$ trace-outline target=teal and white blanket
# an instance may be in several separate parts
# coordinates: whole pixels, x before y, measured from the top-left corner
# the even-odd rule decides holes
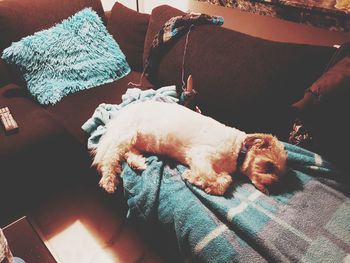
[[[350,210],[349,187],[334,180],[343,176],[334,170],[330,164],[319,155],[286,143],[285,147],[288,153],[288,162],[290,169],[285,179],[267,196],[259,191],[242,175],[235,174],[235,183],[223,197],[209,195],[183,180],[181,176],[187,168],[171,160],[156,156],[149,156],[147,160],[148,168],[141,173],[133,170],[125,163],[123,167],[122,177],[129,208],[129,216],[151,222],[159,222],[174,229],[182,255],[195,261],[208,262],[350,262]],[[123,107],[138,100],[153,99],[176,103],[176,93],[174,87],[168,87],[155,91],[129,90],[127,94],[134,94],[130,97],[126,94],[121,105],[100,105],[91,119],[84,124],[83,129],[90,134],[89,148],[96,147],[100,137],[104,132],[104,125]]]

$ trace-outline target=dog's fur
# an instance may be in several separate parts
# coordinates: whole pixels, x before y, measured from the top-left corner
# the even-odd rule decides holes
[[[114,192],[119,182],[119,176],[121,172],[121,162],[125,160],[134,169],[143,170],[147,167],[146,160],[141,154],[146,152],[168,156],[184,164],[189,166],[189,170],[183,175],[185,179],[203,189],[208,193],[218,195],[223,195],[232,182],[232,178],[230,174],[236,171],[238,156],[243,143],[248,149],[246,156],[240,169],[243,174],[247,175],[255,186],[260,190],[267,193],[265,186],[276,182],[285,170],[287,156],[282,144],[273,135],[263,134],[247,134],[234,128],[226,126],[209,117],[204,116],[179,105],[152,101],[147,101],[130,105],[122,109],[118,115],[108,123],[106,132],[93,154],[95,155],[93,163],[101,173],[100,185],[109,193]]]

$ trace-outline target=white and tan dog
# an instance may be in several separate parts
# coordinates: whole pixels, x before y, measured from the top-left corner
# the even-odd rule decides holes
[[[93,163],[101,173],[100,185],[109,193],[114,192],[119,182],[119,176],[121,172],[121,162],[125,160],[132,167],[139,170],[143,170],[147,167],[146,160],[141,153],[151,153],[165,155],[174,159],[190,167],[183,177],[212,195],[223,195],[232,182],[231,174],[237,170],[238,158],[242,149],[247,150],[239,169],[242,173],[248,176],[253,184],[260,190],[267,193],[265,186],[276,182],[286,169],[286,161],[287,155],[281,142],[271,135],[267,134],[247,134],[234,128],[228,127],[209,117],[204,116],[178,104],[149,101],[130,105],[123,108],[117,116],[108,123],[106,132],[93,154],[95,154]]]

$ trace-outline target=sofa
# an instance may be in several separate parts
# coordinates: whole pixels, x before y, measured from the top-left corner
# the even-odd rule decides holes
[[[138,13],[116,2],[111,12],[104,12],[100,0],[5,0],[0,2],[0,48],[1,52],[12,43],[36,32],[50,27],[86,7],[91,7],[102,19],[108,30],[120,47],[132,71],[120,80],[68,95],[54,105],[40,105],[29,93],[21,75],[14,67],[0,60],[0,107],[8,107],[19,126],[19,132],[9,135],[2,130],[0,132],[0,223],[4,224],[36,205],[51,192],[76,184],[81,180],[90,180],[98,186],[98,175],[91,165],[91,157],[87,148],[88,135],[81,128],[101,103],[120,104],[122,96],[130,86],[129,82],[136,83],[141,81],[140,90],[157,89],[164,86],[175,85],[178,93],[182,92],[182,67],[186,34],[178,37],[165,47],[156,67],[155,75],[149,80],[141,74],[147,59],[154,37],[167,20],[175,16],[182,16],[183,12],[168,6],[161,6],[154,9],[150,15]],[[194,81],[194,87],[198,93],[195,102],[204,114],[210,116],[227,125],[236,127],[247,132],[264,132],[271,133],[287,142],[294,120],[303,113],[292,104],[303,98],[305,91],[318,79],[322,76],[331,59],[339,53],[335,47],[329,47],[275,42],[246,35],[235,31],[212,25],[194,26],[188,37],[188,44],[184,64],[184,73],[186,77],[191,74]],[[344,182],[341,192],[346,194],[348,189]],[[322,155],[327,155],[327,150],[322,149]],[[335,158],[331,153],[328,158]]]

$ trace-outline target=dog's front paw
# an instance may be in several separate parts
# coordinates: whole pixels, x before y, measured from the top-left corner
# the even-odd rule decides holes
[[[205,181],[200,177],[193,174],[191,170],[185,170],[187,171],[183,172],[182,177],[188,181],[188,182],[197,186],[203,189],[205,186]]]
[[[231,184],[232,182],[232,177],[228,174],[222,173],[224,174],[219,174],[215,182],[210,182],[206,188],[205,187],[205,191],[209,194],[218,195],[224,195],[227,190]]]
[[[116,189],[119,182],[119,181],[116,176],[112,175],[114,176],[106,176],[102,177],[99,183],[99,184],[106,192],[110,193],[114,193]]]

